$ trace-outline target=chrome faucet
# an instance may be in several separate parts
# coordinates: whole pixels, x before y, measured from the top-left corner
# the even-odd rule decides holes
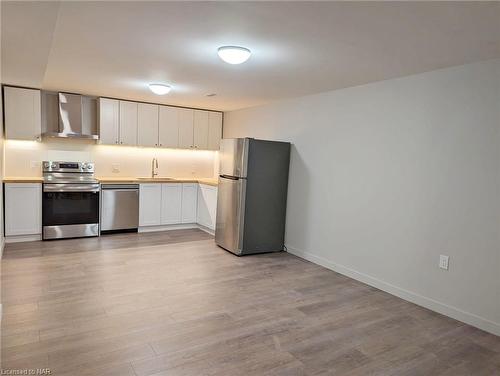
[[[156,178],[154,177],[158,175],[157,168],[158,170],[158,162],[157,158],[153,158],[152,161],[152,171],[151,169],[152,178]]]

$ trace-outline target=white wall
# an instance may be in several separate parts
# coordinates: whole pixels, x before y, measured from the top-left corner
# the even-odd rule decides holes
[[[4,244],[4,240],[3,211],[3,164],[4,152],[3,117],[3,92],[0,87],[0,261],[3,255]],[[1,47],[0,50],[0,82],[2,82],[1,77]],[[1,318],[1,305],[0,303],[0,320]],[[1,6],[0,8],[0,20],[1,18]],[[0,33],[0,41],[1,39],[1,31]]]
[[[500,60],[493,60],[299,98],[225,114],[224,137],[249,137],[292,141],[292,149],[286,234],[286,246],[294,253],[412,301],[500,335]],[[450,255],[450,271],[439,270],[438,265],[439,254]]]
[[[3,126],[3,98],[2,91],[0,88],[0,263],[3,256],[3,253],[5,241],[4,237],[3,212],[3,165],[4,149]],[[1,291],[2,291],[1,284],[1,272],[2,268],[0,264],[0,338],[2,335],[2,327],[1,322],[3,313],[3,309]],[[1,368],[1,355],[0,357],[0,370]],[[2,350],[0,342],[0,354]],[[1,18],[1,11],[0,13],[0,20]],[[1,73],[1,66],[0,71]],[[1,62],[1,56],[0,59]]]
[[[2,91],[0,88],[0,260],[3,255],[4,243],[3,208],[3,168],[4,148],[3,125],[3,98]],[[1,304],[0,306],[0,318],[1,316]]]
[[[149,148],[121,146],[97,145],[90,141],[67,140],[52,140],[48,139],[43,142],[9,140],[5,140],[5,177],[36,177],[41,176],[41,161],[48,160],[92,161],[96,163],[96,175],[100,177],[147,177],[151,175],[151,163],[153,156],[159,159],[159,176],[186,178],[212,178],[214,174],[214,163],[216,159],[217,152],[211,151]],[[118,173],[113,172],[113,165],[118,165],[119,169]]]

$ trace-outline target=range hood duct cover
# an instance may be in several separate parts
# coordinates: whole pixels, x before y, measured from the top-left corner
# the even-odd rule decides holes
[[[44,136],[50,137],[65,138],[98,139],[97,131],[96,106],[96,101],[92,98],[76,94],[66,93],[59,92],[58,95],[58,130],[44,133]]]

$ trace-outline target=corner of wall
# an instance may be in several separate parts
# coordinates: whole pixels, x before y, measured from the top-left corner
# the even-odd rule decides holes
[[[2,259],[5,239],[4,236],[4,225],[3,202],[3,188],[4,166],[4,127],[3,98],[3,89],[1,86],[2,81],[1,76],[1,50],[0,52],[0,260]],[[1,6],[0,8],[0,15],[1,13]]]

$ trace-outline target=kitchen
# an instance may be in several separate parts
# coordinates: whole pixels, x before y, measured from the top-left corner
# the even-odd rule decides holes
[[[47,147],[47,151],[37,150],[39,159],[30,161],[30,178],[19,177],[27,167],[8,165],[14,173],[4,179],[6,200],[5,214],[6,242],[84,236],[97,236],[100,232],[99,224],[101,201],[105,210],[111,204],[107,199],[110,187],[123,188],[135,186],[138,197],[138,207],[129,224],[115,228],[109,224],[101,230],[137,230],[142,231],[165,230],[168,226],[191,228],[199,226],[211,232],[215,231],[215,220],[217,181],[213,178],[216,156],[222,134],[222,113],[141,103],[105,98],[97,98],[65,93],[53,93],[32,89],[4,86],[5,112],[6,160],[10,160],[10,142],[14,142],[12,160],[27,161],[21,153]],[[94,195],[77,192],[59,204],[55,201],[50,204],[45,194],[42,201],[42,181],[46,184],[68,183],[68,177],[76,179],[69,184],[84,183],[84,175],[89,175],[88,183],[94,183]],[[68,205],[73,201],[80,201],[80,212],[73,213],[74,219],[49,218],[49,205]],[[175,179],[162,174],[159,165],[167,158],[173,166],[173,173],[178,176],[179,170],[184,168],[185,176]],[[131,154],[133,160],[123,163],[126,174],[137,171],[136,175],[124,175],[120,170],[120,163],[108,163],[112,157],[122,162],[122,154]],[[61,229],[49,227],[63,224],[69,226],[78,224],[80,228],[66,227],[70,231],[68,235],[60,235]],[[84,206],[93,207],[92,220],[83,220],[90,210]],[[158,149],[139,149],[133,146],[149,147],[157,145]],[[103,175],[106,167],[111,169],[110,175]],[[82,187],[69,185],[69,189],[78,189]],[[149,172],[142,174],[144,167],[149,168]],[[42,220],[42,205],[46,210]],[[137,166],[139,159],[145,166]],[[106,210],[103,220],[108,221]],[[22,205],[28,210],[18,210]]]
[[[499,271],[500,185],[500,2],[169,2],[1,1],[1,37],[0,218],[0,367],[1,373],[102,376],[219,375],[494,375],[500,373],[500,286]]]
[[[63,139],[67,142],[78,140],[119,145],[150,147],[220,151],[220,178],[176,178],[158,175],[159,159],[152,157],[149,177],[95,177],[95,164],[91,159],[64,161],[44,160],[41,164],[42,176],[25,178],[5,177],[5,243],[98,236],[118,232],[145,232],[192,228],[198,228],[213,234],[216,228],[217,203],[220,218],[216,243],[236,254],[278,251],[284,250],[284,227],[290,147],[288,143],[248,139],[222,140],[222,112],[181,108],[103,98],[97,99],[77,94],[44,92],[34,89],[4,86],[6,140],[40,141],[44,138]],[[219,198],[217,193],[219,184],[223,184]],[[113,172],[117,172],[117,164],[112,164]],[[212,162],[215,166],[215,156],[212,152]]]

